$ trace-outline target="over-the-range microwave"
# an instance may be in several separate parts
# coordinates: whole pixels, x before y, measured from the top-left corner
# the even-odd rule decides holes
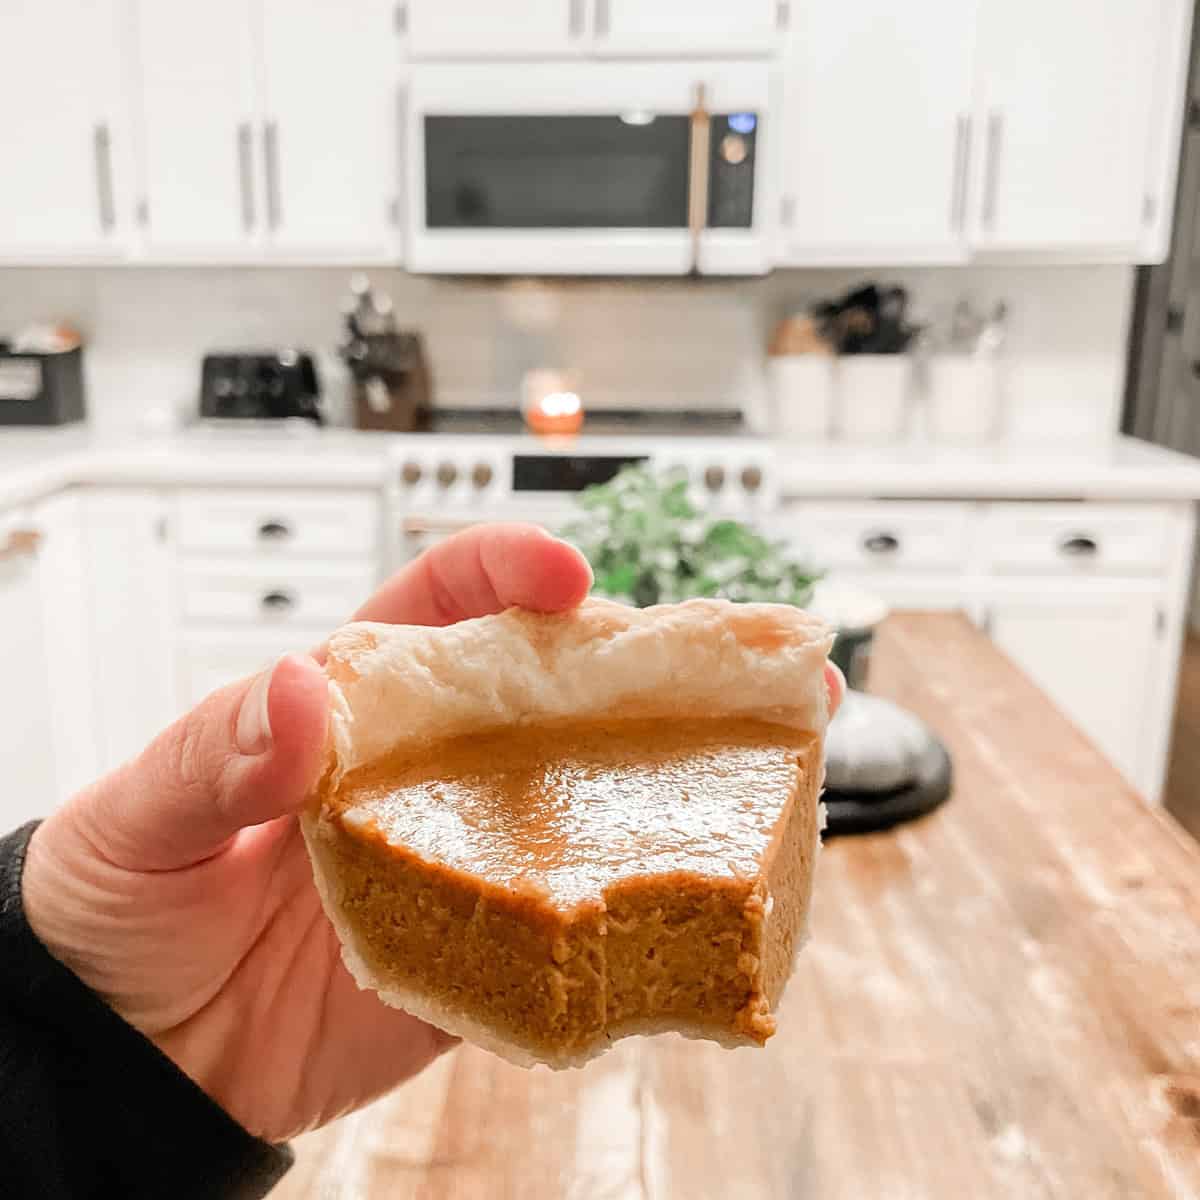
[[[407,109],[406,266],[416,272],[490,274],[761,274],[770,267],[765,215],[768,210],[769,69],[765,62],[572,63],[418,64],[410,80]]]

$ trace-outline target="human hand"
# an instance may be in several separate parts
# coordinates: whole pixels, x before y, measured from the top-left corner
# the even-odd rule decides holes
[[[161,734],[143,753],[74,797],[39,827],[29,845],[22,884],[27,920],[44,944],[121,1015],[148,1037],[250,1132],[278,1142],[358,1107],[427,1066],[453,1039],[358,989],[342,964],[338,940],[320,905],[296,815],[321,770],[327,718],[327,683],[316,658],[291,654],[265,673],[215,693]],[[530,525],[479,526],[439,544],[392,577],[355,615],[359,619],[441,626],[515,605],[543,611],[567,610],[583,600],[591,573],[579,552]]]

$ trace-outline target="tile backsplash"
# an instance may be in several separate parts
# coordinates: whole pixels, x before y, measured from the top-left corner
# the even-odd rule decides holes
[[[580,370],[586,402],[595,407],[758,407],[762,405],[764,349],[775,319],[870,277],[870,271],[780,271],[763,279],[690,281],[559,279],[537,284],[416,276],[394,269],[371,271],[373,284],[392,295],[401,324],[423,331],[432,363],[436,401],[445,406],[513,405],[522,371],[536,365],[570,366]],[[39,268],[0,269],[0,337],[31,320],[69,320],[86,335],[90,411],[97,426],[126,428],[195,411],[200,356],[208,349],[296,345],[319,352],[332,418],[347,420],[345,377],[332,351],[339,334],[339,307],[350,275],[345,268]],[[1102,437],[1117,429],[1134,269],[1124,266],[923,268],[879,273],[879,278],[908,286],[915,315],[942,320],[959,296],[1009,303],[1010,331],[1005,353],[1006,431],[1013,440]]]

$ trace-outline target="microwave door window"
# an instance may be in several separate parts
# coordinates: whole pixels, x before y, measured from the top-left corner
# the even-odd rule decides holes
[[[661,116],[632,122],[619,116],[556,117],[552,116],[425,116],[426,226],[444,229],[678,229],[687,226],[688,125],[686,116]]]

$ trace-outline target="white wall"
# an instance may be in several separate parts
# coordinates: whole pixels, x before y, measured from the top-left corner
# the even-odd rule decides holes
[[[759,387],[763,351],[772,323],[788,311],[862,281],[865,272],[781,271],[761,280],[691,282],[562,280],[547,284],[550,301],[540,332],[530,332],[513,303],[513,289],[499,282],[420,277],[394,270],[372,272],[375,284],[392,295],[402,323],[424,331],[431,356],[437,399],[441,405],[512,405],[521,371],[535,360],[552,359],[581,369],[588,403],[623,407],[720,406],[740,403]],[[345,269],[232,268],[124,268],[0,269],[0,337],[34,318],[76,322],[88,339],[89,404],[95,423],[108,427],[136,427],[153,407],[193,411],[203,350],[292,344],[323,352],[327,389],[342,414],[343,384],[332,351],[339,334],[339,306],[349,275]],[[943,318],[961,294],[989,303],[1001,297],[1010,303],[1008,426],[1016,439],[1102,437],[1117,428],[1133,268],[1089,267],[919,269],[884,272],[879,278],[908,285],[917,312]]]

